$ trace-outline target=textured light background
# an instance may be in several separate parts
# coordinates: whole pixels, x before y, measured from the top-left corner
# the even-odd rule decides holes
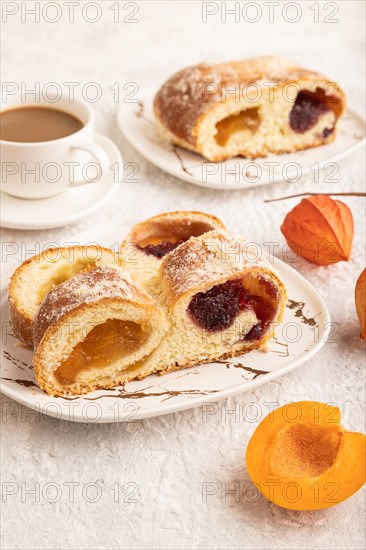
[[[246,404],[256,402],[264,416],[268,411],[265,402],[285,403],[305,399],[336,403],[341,407],[345,428],[364,431],[365,403],[364,348],[358,339],[358,326],[354,304],[354,284],[365,263],[364,198],[345,198],[354,215],[356,231],[351,261],[330,267],[317,267],[300,260],[294,266],[313,283],[327,302],[338,331],[331,343],[327,343],[317,357],[285,377],[219,404],[217,413],[204,422],[201,408],[139,422],[114,425],[80,425],[25,416],[25,410],[14,404],[12,415],[3,414],[1,441],[3,483],[14,482],[20,490],[3,504],[2,541],[3,549],[98,549],[180,549],[184,548],[257,549],[362,549],[365,543],[365,491],[336,507],[322,512],[298,513],[282,510],[261,497],[250,503],[251,494],[245,491],[249,483],[244,463],[245,447],[258,422],[224,413],[235,408],[243,414]],[[305,66],[323,71],[344,86],[352,108],[362,113],[364,101],[364,2],[337,2],[339,23],[321,22],[332,11],[319,4],[320,22],[314,24],[313,2],[301,2],[302,18],[296,23],[285,22],[278,7],[273,24],[268,22],[268,8],[262,7],[262,17],[257,23],[235,22],[232,15],[222,24],[219,14],[202,23],[200,2],[139,2],[138,23],[113,23],[112,2],[100,2],[103,12],[101,20],[94,24],[84,22],[75,6],[75,23],[68,23],[66,8],[61,1],[62,15],[60,23],[35,22],[30,15],[23,24],[18,12],[3,27],[2,56],[2,80],[28,83],[97,81],[103,87],[102,99],[95,104],[98,130],[116,141],[126,162],[138,163],[138,184],[123,183],[117,195],[100,212],[76,225],[48,231],[23,232],[3,229],[3,240],[28,245],[74,238],[83,230],[133,217],[139,219],[173,209],[202,209],[222,217],[229,227],[240,231],[259,243],[271,240],[285,244],[279,228],[284,216],[300,199],[264,204],[264,199],[307,191],[364,191],[364,154],[359,152],[339,165],[338,183],[315,183],[309,179],[293,184],[278,184],[242,192],[222,192],[199,189],[167,175],[146,161],[127,144],[116,126],[116,106],[109,85],[134,81],[140,86],[157,86],[175,70],[187,64],[203,61],[227,60],[268,53],[289,56]],[[203,484],[209,481],[224,489],[202,501]],[[102,488],[99,502],[91,503],[96,492],[85,484],[95,482]],[[40,485],[40,503],[24,491],[33,488],[37,481]],[[117,483],[125,488],[116,504],[111,487]],[[224,492],[238,486],[241,492],[240,499]],[[71,482],[79,483],[71,500],[67,484]],[[11,409],[11,400],[3,396],[3,413]],[[61,496],[54,504],[55,487],[46,483],[59,484]],[[136,502],[126,502],[137,484]],[[121,11],[123,18],[132,10]]]

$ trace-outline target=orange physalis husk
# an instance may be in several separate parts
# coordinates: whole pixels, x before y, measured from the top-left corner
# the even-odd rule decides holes
[[[366,338],[366,269],[364,269],[357,281],[355,289],[355,298],[356,308],[360,324],[360,339],[365,340]]]
[[[353,216],[347,205],[326,195],[316,195],[302,200],[296,207],[287,214],[282,225],[281,230],[285,237],[290,248],[296,253],[312,263],[319,265],[328,265],[349,259],[351,252],[354,231]]]

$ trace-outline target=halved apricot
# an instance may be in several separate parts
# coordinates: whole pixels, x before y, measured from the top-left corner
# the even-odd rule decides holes
[[[249,475],[261,493],[277,505],[291,510],[315,510],[330,507],[348,498],[361,488],[366,480],[366,462],[365,458],[366,436],[360,433],[351,432],[342,428],[340,424],[341,414],[338,408],[327,404],[310,401],[287,404],[270,413],[259,425],[249,442],[246,453],[246,462]]]

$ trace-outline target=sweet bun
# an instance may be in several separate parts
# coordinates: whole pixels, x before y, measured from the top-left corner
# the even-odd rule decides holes
[[[29,346],[33,346],[33,320],[42,302],[51,289],[83,270],[100,265],[115,265],[115,259],[113,251],[99,246],[72,246],[74,247],[51,248],[44,250],[41,254],[36,255],[22,263],[16,270],[12,276],[8,288],[8,293],[10,305],[10,318],[15,335],[23,342]]]
[[[97,246],[53,249],[31,259],[17,269],[9,286],[9,298],[14,328],[24,341],[35,343],[34,365],[36,377],[41,388],[50,395],[79,395],[96,389],[111,388],[156,373],[163,373],[242,354],[263,346],[269,338],[274,325],[281,321],[286,301],[286,290],[277,273],[242,236],[228,232],[218,218],[198,212],[175,212],[158,216],[133,227],[121,249],[122,261],[117,263],[112,251]],[[127,265],[127,242],[138,260]]]
[[[157,349],[143,361],[136,374],[140,379],[153,372],[163,373],[190,366],[238,355],[263,346],[268,339],[273,323],[281,321],[286,302],[286,290],[280,278],[267,261],[257,257],[257,252],[241,237],[227,232],[216,230],[188,240],[165,257],[159,269],[157,299],[161,308],[165,311],[169,325],[169,330]]]
[[[34,366],[39,386],[50,395],[81,394],[100,388],[109,388],[122,384],[128,379],[134,378],[134,365],[145,356],[152,352],[158,345],[168,327],[163,312],[150,298],[132,284],[124,272],[117,267],[100,266],[82,272],[51,290],[43,302],[35,318],[33,336],[35,348]]]
[[[120,261],[124,268],[133,275],[136,282],[148,292],[153,294],[156,287],[155,277],[164,257],[191,237],[196,237],[214,229],[225,229],[225,226],[221,220],[210,214],[194,211],[174,211],[160,214],[137,224],[132,228],[120,247]]]
[[[265,157],[271,154],[289,153],[329,143],[335,139],[337,122],[345,109],[346,101],[345,95],[338,85],[319,73],[305,69],[286,59],[272,56],[266,56],[246,60],[217,64],[202,64],[188,67],[176,73],[163,84],[154,99],[154,111],[157,122],[164,136],[173,143],[201,154],[208,160],[221,161],[238,155],[251,158]]]

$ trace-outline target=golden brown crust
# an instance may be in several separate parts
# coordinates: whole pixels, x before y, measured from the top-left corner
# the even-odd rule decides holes
[[[176,365],[174,364],[166,368],[159,371],[158,374],[161,375],[167,374],[174,371],[188,368],[193,367],[204,364],[213,362],[218,362],[221,360],[227,359],[248,353],[263,346],[263,341],[259,342],[255,342],[248,346],[248,343],[243,344],[243,349],[236,349],[232,351],[226,352],[220,355],[205,359],[201,361],[193,360],[181,365]],[[139,381],[143,379],[148,375],[138,377]]]
[[[113,260],[112,251],[103,247],[95,245],[92,246],[77,246],[71,247],[49,248],[45,250],[41,253],[30,258],[25,261],[16,269],[11,278],[8,287],[8,297],[10,305],[10,318],[14,333],[21,341],[32,347],[33,345],[33,316],[29,315],[21,299],[21,287],[25,278],[27,286],[33,284],[28,278],[28,269],[33,265],[41,264],[47,258],[61,258],[66,252],[70,259],[73,256],[77,257],[85,251],[92,250],[101,255],[107,255],[111,257],[111,263]]]
[[[33,347],[33,319],[29,317],[22,307],[22,305],[19,300],[14,300],[14,304],[10,301],[10,320],[14,333],[22,342],[31,347]]]
[[[99,389],[108,389],[124,383],[126,376],[123,372],[120,379],[115,379],[111,384],[102,383],[74,384],[65,388],[55,387],[54,383],[49,378],[45,373],[40,358],[44,353],[43,349],[47,344],[47,340],[57,339],[58,332],[63,325],[69,323],[70,327],[76,324],[78,316],[89,308],[88,304],[81,303],[47,327],[43,333],[42,337],[35,349],[34,361],[33,361],[36,377],[39,384],[40,388],[50,395],[81,395]],[[111,307],[123,304],[124,300],[121,296],[110,296],[99,299],[99,304],[105,304]],[[153,310],[155,306],[147,305],[147,309]]]
[[[197,148],[198,147],[192,145],[185,141],[178,138],[170,131],[166,128],[162,126],[161,122],[157,120],[160,130],[165,136],[167,140],[181,147],[194,152],[198,152],[202,154]],[[326,137],[321,137],[314,141],[311,147],[316,147],[334,142],[337,136],[337,127],[336,129]],[[279,148],[276,151],[276,155],[295,153],[304,149],[303,145],[293,143],[291,147]],[[231,158],[229,154],[223,153],[215,155],[215,158],[209,159],[215,162],[221,162]],[[262,158],[268,154],[262,151],[255,153],[251,153],[244,156],[253,160],[258,158]],[[239,157],[244,155],[238,154]]]
[[[162,226],[166,234],[167,239],[169,235],[173,238],[185,237],[187,240],[192,234],[189,229],[196,223],[206,224],[211,229],[226,229],[225,225],[220,219],[213,215],[198,211],[173,211],[160,214],[147,219],[133,226],[121,245],[122,248],[125,244],[139,244],[142,237],[146,238],[147,235],[157,233]]]
[[[330,81],[323,75],[317,72],[305,69],[286,59],[270,56],[264,56],[256,58],[211,65],[205,63],[185,68],[176,73],[165,82],[156,94],[154,101],[154,112],[158,124],[167,138],[182,147],[201,153],[200,146],[197,140],[200,126],[203,121],[217,105],[228,102],[238,102],[239,97],[255,97],[259,89],[268,90],[269,84],[278,90],[293,82],[309,82],[325,86],[329,85],[329,92],[335,105],[335,110],[338,118],[344,110],[346,102],[344,93],[336,83]],[[330,135],[317,144],[323,144],[334,140],[335,135]],[[210,160],[220,161],[230,157],[224,153]],[[302,148],[298,146],[291,151],[286,148],[284,152],[293,152]],[[262,153],[254,153],[251,158],[262,156]]]
[[[50,343],[57,342],[63,327],[68,326],[72,335],[73,328],[79,324],[80,316],[96,302],[99,306],[106,305],[112,313],[113,308],[121,307],[127,302],[144,309],[148,315],[153,314],[159,311],[153,301],[130,282],[127,275],[119,268],[101,266],[81,273],[54,288],[46,297],[34,321],[33,337],[35,346],[34,366],[37,380],[41,388],[50,395],[80,395],[101,388],[106,389],[117,386],[124,381],[125,374],[121,372],[120,379],[114,379],[113,383],[108,384],[104,383],[73,384],[63,388],[56,384],[50,378],[44,367],[46,350]]]
[[[35,349],[37,348],[46,332],[64,321],[65,317],[76,310],[87,308],[89,303],[109,299],[119,299],[153,308],[153,301],[129,281],[127,276],[122,271],[105,266],[101,266],[81,273],[54,288],[47,296],[43,302],[34,320],[33,337]]]
[[[120,263],[134,278],[137,285],[141,287],[149,294],[153,294],[156,286],[155,279],[159,267],[164,257],[169,254],[169,247],[156,255],[151,251],[151,245],[158,246],[163,242],[172,244],[171,249],[178,246],[193,236],[197,236],[214,229],[225,230],[225,226],[221,220],[213,215],[197,211],[174,211],[157,215],[133,226],[120,247]]]
[[[24,262],[16,269],[11,278],[7,289],[10,306],[10,318],[14,333],[20,340],[30,346],[33,346],[33,318],[30,317],[25,310],[23,305],[18,295],[18,285],[21,277],[26,270],[28,265],[36,259],[34,258],[40,258],[41,254],[30,258]]]
[[[243,349],[224,353],[219,356],[201,361],[193,360],[181,365],[172,365],[156,373],[162,376],[168,373],[208,363],[227,359],[248,353],[256,349],[258,349],[264,344],[254,343],[249,346],[243,346]],[[82,395],[89,392],[97,390],[106,390],[113,389],[120,385],[122,386],[130,381],[131,381],[131,375],[125,373],[121,373],[119,380],[109,384],[103,383],[96,383],[86,387],[80,384],[79,385],[75,384],[72,389],[67,392],[68,395]],[[41,388],[51,396],[60,395],[64,395],[55,390],[54,386],[50,385],[45,377],[43,377],[41,372],[38,372],[37,378]],[[134,379],[139,380],[145,379],[150,374],[137,375]]]
[[[169,303],[173,304],[184,295],[193,291],[198,292],[207,289],[207,285],[215,285],[227,280],[247,274],[254,276],[261,274],[273,279],[284,294],[285,289],[283,284],[265,259],[257,258],[258,250],[248,245],[243,237],[228,232],[212,231],[202,235],[198,238],[190,239],[169,254],[162,263],[160,270],[160,275],[165,294]]]
[[[219,219],[195,211],[191,214],[203,216],[220,227],[188,239],[168,254],[161,262],[156,281],[158,292],[153,298],[140,290],[121,267],[100,266],[86,269],[53,288],[45,298],[34,320],[33,338],[36,351],[34,359],[35,372],[41,388],[51,395],[78,395],[97,389],[108,389],[136,378],[141,379],[153,372],[165,373],[200,364],[236,356],[260,347],[268,338],[268,333],[260,340],[234,342],[235,348],[229,350],[213,346],[204,348],[198,345],[194,359],[189,359],[189,351],[182,355],[182,360],[179,364],[167,356],[165,348],[159,346],[165,342],[170,351],[171,342],[182,335],[182,325],[178,323],[179,331],[171,325],[172,341],[166,340],[168,325],[166,318],[179,319],[185,324],[186,308],[191,296],[232,279],[242,278],[245,288],[250,278],[254,279],[260,294],[263,288],[275,305],[276,309],[275,320],[280,322],[286,302],[286,289],[266,260],[258,258],[258,251],[252,249],[241,236],[227,232]],[[149,319],[148,325],[161,328],[145,353],[117,372],[113,381],[90,381],[63,386],[55,382],[53,373],[62,355],[67,357],[71,346],[82,340],[79,334],[75,337],[65,336],[65,327],[85,327],[80,319],[93,319],[89,314],[93,304],[98,304],[104,312],[101,317],[93,317],[94,323],[99,324],[117,309],[126,315],[126,302],[137,309],[137,318]],[[165,217],[173,219],[182,212],[174,212],[150,219],[158,221]],[[11,313],[20,325],[23,319],[16,319],[18,309]],[[150,358],[157,351],[157,361],[149,363]],[[54,347],[58,337],[63,346]],[[181,317],[175,316],[179,309]]]

